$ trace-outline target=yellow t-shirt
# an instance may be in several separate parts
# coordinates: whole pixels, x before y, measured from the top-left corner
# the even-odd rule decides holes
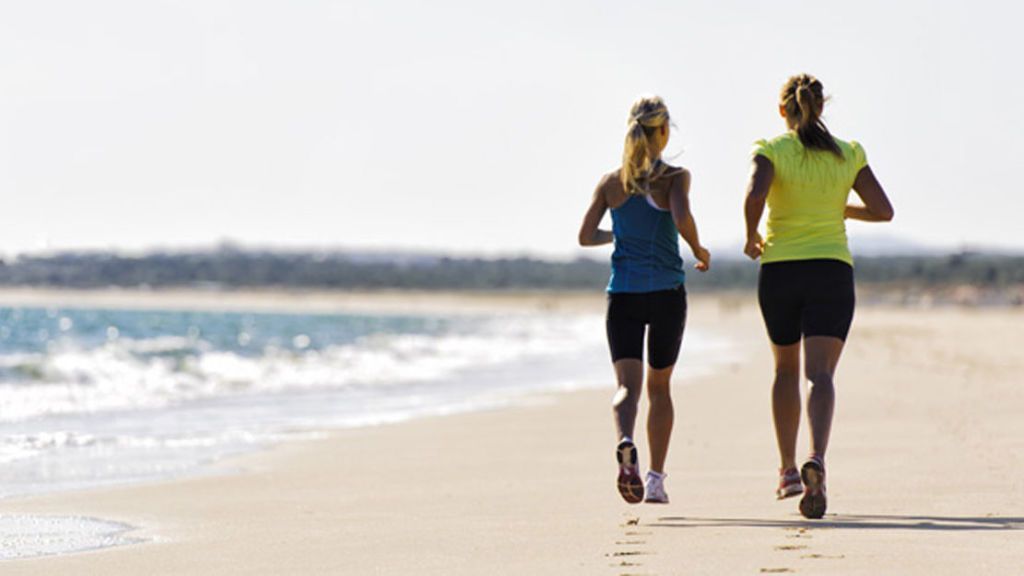
[[[853,259],[848,247],[844,214],[849,194],[858,173],[867,163],[865,152],[858,142],[835,139],[843,154],[842,160],[831,152],[805,148],[795,132],[791,131],[773,139],[757,141],[753,154],[763,156],[773,163],[774,177],[767,197],[768,217],[764,251],[761,258],[761,263],[815,259],[837,259],[853,265]]]

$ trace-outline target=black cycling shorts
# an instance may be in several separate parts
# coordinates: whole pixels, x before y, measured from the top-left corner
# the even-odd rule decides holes
[[[761,265],[758,282],[758,294],[761,311],[771,341],[776,345],[783,346],[798,343],[802,337],[815,336],[826,336],[835,337],[845,341],[853,319],[855,303],[853,267],[843,261],[830,259],[794,261],[775,262]]]
[[[606,320],[607,337],[613,362],[623,359],[643,359],[645,328],[649,327],[647,334],[647,362],[652,369],[663,369],[675,364],[679,353],[686,321],[687,303],[685,287],[681,285],[674,289],[640,293],[609,293]]]

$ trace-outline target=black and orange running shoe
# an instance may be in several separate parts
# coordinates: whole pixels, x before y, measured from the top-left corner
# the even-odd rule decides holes
[[[637,451],[634,443],[629,440],[624,440],[616,447],[616,455],[619,466],[619,472],[617,482],[619,493],[627,503],[634,504],[642,502],[644,498],[644,486],[639,471]]]
[[[804,495],[800,502],[799,507],[801,514],[807,519],[819,519],[823,517],[826,511],[827,505],[825,481],[825,470],[823,461],[817,457],[812,457],[803,464],[800,475],[804,485]]]

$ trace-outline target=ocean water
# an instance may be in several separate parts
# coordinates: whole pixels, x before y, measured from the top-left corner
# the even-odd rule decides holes
[[[0,308],[0,497],[158,479],[201,471],[206,464],[281,441],[314,437],[332,429],[397,422],[411,418],[491,408],[517,402],[538,393],[589,387],[613,386],[600,315],[521,313],[447,316],[429,315],[276,314],[239,312]],[[728,356],[728,344],[690,331],[684,344],[685,376],[708,372]]]

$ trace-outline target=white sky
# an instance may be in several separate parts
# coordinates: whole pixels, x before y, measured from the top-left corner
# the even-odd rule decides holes
[[[711,247],[737,244],[742,236],[741,202],[752,141],[784,129],[775,109],[778,89],[790,73],[816,73],[833,97],[825,116],[834,134],[863,142],[872,166],[897,207],[896,222],[886,226],[851,225],[851,235],[887,234],[941,246],[990,245],[1024,248],[1019,231],[1024,196],[1014,175],[1024,153],[1022,9],[1009,2],[868,1],[839,3],[783,0],[772,2],[519,1],[500,4],[460,0],[335,2],[34,0],[0,2],[0,190],[6,202],[0,233],[0,253],[51,248],[142,248],[208,245],[226,239],[259,246],[434,249],[466,253],[573,255],[578,224],[599,175],[619,162],[626,114],[634,96],[650,91],[664,96],[679,128],[668,148],[694,173],[692,199],[703,237]]]

